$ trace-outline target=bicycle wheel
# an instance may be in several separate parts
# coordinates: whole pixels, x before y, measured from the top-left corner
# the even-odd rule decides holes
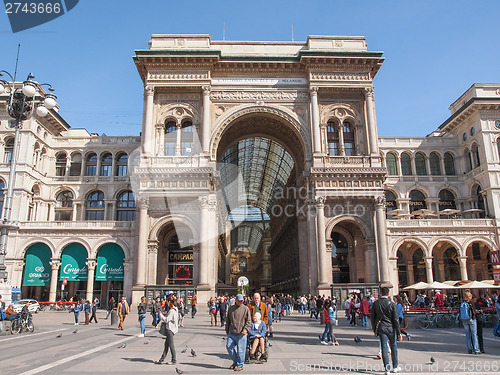
[[[443,316],[443,317],[440,323],[441,324],[443,328],[449,328],[453,327],[455,318],[451,316]]]
[[[18,334],[21,330],[21,323],[19,319],[16,319],[12,321],[11,328],[11,334]]]
[[[401,327],[400,327],[401,329],[406,330],[408,328],[409,324],[408,319],[405,317],[403,317],[403,319],[401,323]]]
[[[26,324],[26,328],[28,332],[34,332],[34,323],[32,321],[28,321]]]
[[[417,327],[421,329],[426,329],[429,327],[430,323],[429,319],[427,316],[423,316],[417,319]]]

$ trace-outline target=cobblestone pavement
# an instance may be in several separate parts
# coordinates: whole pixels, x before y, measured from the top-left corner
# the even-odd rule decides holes
[[[225,330],[220,327],[210,327],[208,314],[199,313],[194,319],[186,318],[184,326],[175,337],[178,364],[174,366],[156,365],[153,361],[159,359],[163,348],[163,338],[151,325],[147,326],[146,338],[136,337],[139,331],[137,314],[132,314],[125,320],[125,331],[119,331],[106,320],[104,312],[98,312],[99,324],[73,326],[73,314],[65,312],[41,312],[34,317],[36,329],[34,333],[23,333],[19,335],[0,336],[0,374],[128,374],[151,373],[174,374],[176,368],[189,374],[232,373],[228,368],[231,362],[225,348]],[[274,324],[275,334],[271,340],[270,357],[267,363],[254,363],[245,365],[242,373],[257,374],[303,373],[310,374],[344,374],[348,373],[383,374],[382,361],[376,358],[378,351],[378,338],[373,335],[370,329],[359,327],[349,327],[343,318],[335,331],[340,346],[321,346],[318,336],[324,330],[317,320],[310,321],[307,315],[294,313],[281,322]],[[434,374],[463,373],[500,373],[500,339],[493,336],[491,327],[484,330],[485,354],[477,355],[467,355],[463,328],[446,329],[409,330],[413,339],[399,343],[399,361],[404,373],[430,373]],[[186,345],[197,352],[196,357],[180,352]],[[362,339],[359,344],[353,340],[357,335]],[[431,356],[435,359],[435,364],[430,363]],[[150,323],[151,319],[149,315],[146,320]],[[78,327],[78,333],[72,333]],[[124,348],[118,347],[126,343]]]

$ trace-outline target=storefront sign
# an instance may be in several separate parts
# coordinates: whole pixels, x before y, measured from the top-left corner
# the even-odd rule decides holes
[[[191,252],[169,252],[169,262],[192,262],[193,260],[193,253]]]
[[[66,247],[63,252],[61,260],[61,267],[60,278],[61,282],[65,277],[69,281],[86,281],[88,277],[88,271],[86,263],[86,258],[87,254],[85,249],[81,245],[77,244],[71,244]]]
[[[119,245],[115,244],[106,244],[99,249],[97,257],[97,266],[95,276],[95,281],[106,281],[110,280],[115,281],[123,281],[124,277],[124,270],[123,263],[124,255],[123,251]]]
[[[491,253],[490,251],[490,256],[491,264],[494,265],[500,265],[500,260],[499,251],[492,251]]]
[[[35,244],[28,249],[26,256],[26,260],[24,272],[23,285],[26,286],[46,286],[50,285],[51,269],[50,263],[51,253],[50,249],[45,244]]]
[[[496,282],[500,282],[500,269],[496,269],[494,270],[493,271],[493,277],[495,281]]]

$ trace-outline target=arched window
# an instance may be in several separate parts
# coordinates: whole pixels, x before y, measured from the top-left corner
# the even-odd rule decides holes
[[[345,155],[347,156],[351,156],[355,155],[355,146],[354,131],[352,126],[350,122],[348,121],[344,121],[343,126],[343,136]]]
[[[431,175],[437,176],[435,175],[441,175],[440,157],[439,156],[436,152],[432,152],[430,155],[430,159],[429,160],[430,163],[430,167]]]
[[[476,168],[480,166],[480,160],[478,148],[477,144],[474,144],[471,149],[472,158],[473,160],[473,164],[474,168]]]
[[[427,279],[426,274],[426,269],[423,251],[419,248],[413,253],[412,258],[412,260],[414,276],[414,282],[416,283],[421,281],[426,283]]]
[[[96,176],[97,170],[97,156],[95,153],[91,153],[87,155],[86,162],[85,175],[88,176]]]
[[[445,251],[443,255],[444,271],[444,280],[461,280],[460,268],[457,251],[455,248],[451,247]]]
[[[418,175],[427,175],[427,172],[425,158],[424,154],[420,153],[417,153],[415,157],[415,161],[416,173]]]
[[[130,191],[126,191],[119,196],[117,202],[117,206],[116,221],[131,221],[135,220],[135,197],[134,193]]]
[[[104,196],[103,192],[99,191],[94,191],[88,195],[86,202],[86,207],[85,220],[104,220]]]
[[[408,285],[407,268],[406,259],[403,253],[399,250],[397,252],[397,263],[398,271],[399,287],[403,287]]]
[[[71,156],[70,172],[70,176],[80,176],[82,167],[82,157],[80,153],[76,153]]]
[[[67,190],[58,194],[56,198],[55,219],[57,221],[72,221],[73,205],[73,193]]]
[[[245,257],[240,257],[239,260],[239,272],[246,272],[247,270],[247,258]]]
[[[448,189],[444,189],[439,192],[439,211],[441,211],[447,209],[456,209],[455,198],[454,194],[449,190]]]
[[[396,197],[394,193],[388,190],[385,191],[386,205],[387,218],[392,220],[392,215],[390,215],[390,211],[397,209],[397,202]]]
[[[329,121],[327,124],[327,134],[328,152],[330,156],[336,156],[340,155],[339,148],[339,135],[337,129],[337,124],[333,121]]]
[[[184,156],[189,156],[193,154],[193,125],[191,121],[185,121],[182,123],[181,142],[181,155]]]
[[[414,211],[422,209],[426,209],[427,207],[425,199],[425,196],[421,191],[417,190],[412,190],[409,195],[410,199],[410,214]]]
[[[444,155],[445,174],[448,175],[454,175],[456,174],[455,169],[454,158],[452,154],[448,152],[447,151]]]
[[[397,160],[396,156],[392,153],[388,153],[386,156],[386,165],[388,172],[389,175],[396,175],[398,174],[397,165]]]
[[[56,176],[64,176],[66,175],[66,171],[67,157],[65,153],[61,153],[56,156]]]
[[[471,171],[473,169],[472,164],[472,159],[471,154],[468,148],[466,148],[464,152],[464,157],[465,159],[467,172]]]
[[[168,156],[173,156],[175,155],[177,136],[176,131],[177,133],[177,127],[176,122],[172,121],[168,121],[165,126],[165,155]]]
[[[477,208],[478,209],[482,211],[480,212],[479,213],[479,217],[484,219],[485,215],[485,208],[484,199],[481,186],[477,185],[473,188],[473,197],[476,202]]]
[[[128,172],[128,155],[125,153],[121,153],[117,155],[116,164],[116,176],[127,176]]]
[[[10,138],[5,141],[4,154],[4,163],[10,163],[12,159],[12,155],[14,146],[14,138]]]
[[[112,164],[113,158],[111,153],[106,153],[101,156],[101,168],[100,175],[103,176],[111,176],[112,174]]]
[[[349,246],[347,241],[343,235],[337,232],[332,232],[332,259],[333,281],[335,283],[350,283],[349,258],[348,254],[349,250]]]
[[[407,176],[411,176],[412,174],[412,164],[410,155],[406,153],[403,153],[401,156],[401,161],[402,175]]]

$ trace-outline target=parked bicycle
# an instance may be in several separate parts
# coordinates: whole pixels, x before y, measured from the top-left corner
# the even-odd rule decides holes
[[[16,319],[12,321],[11,329],[11,333],[13,334],[17,334],[25,330],[28,332],[34,332],[34,324],[31,316],[24,317],[26,318],[19,317]]]
[[[440,312],[434,311],[435,312],[430,312],[423,315],[418,318],[417,319],[416,323],[418,328],[422,329],[426,329],[433,326],[438,327],[445,327],[446,322],[448,317],[444,314]]]

